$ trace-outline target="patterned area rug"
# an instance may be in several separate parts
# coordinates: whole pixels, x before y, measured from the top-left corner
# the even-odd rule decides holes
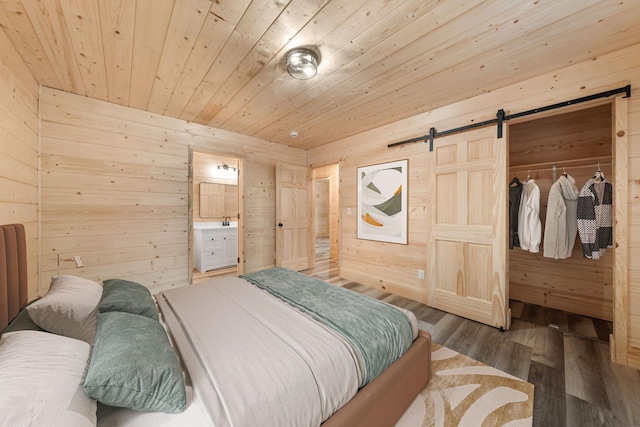
[[[534,385],[440,345],[432,343],[432,362],[433,374],[429,383],[397,423],[395,427],[459,427],[486,426],[531,427],[532,421]]]

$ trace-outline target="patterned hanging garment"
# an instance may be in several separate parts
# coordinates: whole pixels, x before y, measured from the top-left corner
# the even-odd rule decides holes
[[[604,179],[604,176],[600,182],[594,177],[585,184],[579,194],[577,212],[578,231],[582,244],[582,250],[585,258],[594,259],[599,259],[605,254],[606,248],[613,248],[613,229],[612,184]]]

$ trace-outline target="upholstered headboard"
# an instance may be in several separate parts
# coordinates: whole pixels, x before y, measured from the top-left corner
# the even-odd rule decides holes
[[[24,226],[21,224],[14,224],[0,226],[0,330],[4,329],[17,315],[20,310],[28,303],[28,290],[27,283],[28,279],[27,270],[26,239]]]

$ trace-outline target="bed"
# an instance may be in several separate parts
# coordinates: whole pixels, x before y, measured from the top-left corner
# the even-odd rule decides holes
[[[76,388],[68,391],[70,404],[48,409],[46,420],[72,415],[72,425],[127,426],[233,425],[237,426],[268,425],[379,426],[393,426],[430,379],[430,336],[417,328],[417,322],[411,314],[371,298],[372,309],[381,312],[389,309],[402,326],[397,336],[410,334],[408,343],[375,325],[373,339],[338,324],[345,311],[353,317],[355,309],[338,310],[316,306],[316,294],[294,295],[308,286],[300,284],[282,285],[284,275],[304,281],[314,279],[283,269],[252,273],[244,277],[229,277],[159,293],[152,298],[144,286],[117,279],[106,281],[102,285],[81,278],[63,277],[59,279],[66,292],[63,305],[69,303],[68,291],[75,286],[91,296],[82,299],[97,302],[74,314],[81,320],[79,329],[62,328],[53,334],[40,329],[38,306],[49,294],[27,307],[26,259],[23,226],[1,226],[0,249],[0,303],[0,330],[5,330],[0,343],[0,370],[22,353],[7,352],[11,339],[29,350],[36,343],[52,341],[45,350],[33,350],[39,354],[29,364],[42,364],[44,356],[70,358],[61,348],[74,347],[78,362],[69,368],[77,383]],[[0,405],[15,405],[17,396],[7,397],[0,383]],[[128,381],[142,382],[143,386],[132,399]],[[351,291],[321,282],[329,293]],[[121,380],[111,372],[130,362],[134,364],[123,371]],[[328,298],[351,298],[341,293]],[[51,366],[44,366],[45,375],[51,374]],[[32,414],[23,415],[22,421],[36,417]],[[152,376],[152,385],[143,385]],[[25,381],[15,377],[15,385]],[[114,388],[115,380],[124,382]],[[399,353],[390,360],[388,354]]]

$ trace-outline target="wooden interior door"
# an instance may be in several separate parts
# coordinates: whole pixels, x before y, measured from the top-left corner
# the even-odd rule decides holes
[[[434,172],[431,182],[432,206],[432,225],[430,233],[430,259],[428,273],[429,291],[428,304],[433,307],[499,328],[509,329],[510,324],[510,311],[508,306],[507,271],[507,261],[506,257],[508,220],[507,214],[508,204],[506,196],[507,184],[507,138],[497,139],[494,126],[474,130],[438,139],[435,145]]]
[[[312,189],[312,170],[306,167],[279,163],[276,167],[276,265],[298,271],[313,267],[315,262],[314,235],[313,223],[314,219]]]

